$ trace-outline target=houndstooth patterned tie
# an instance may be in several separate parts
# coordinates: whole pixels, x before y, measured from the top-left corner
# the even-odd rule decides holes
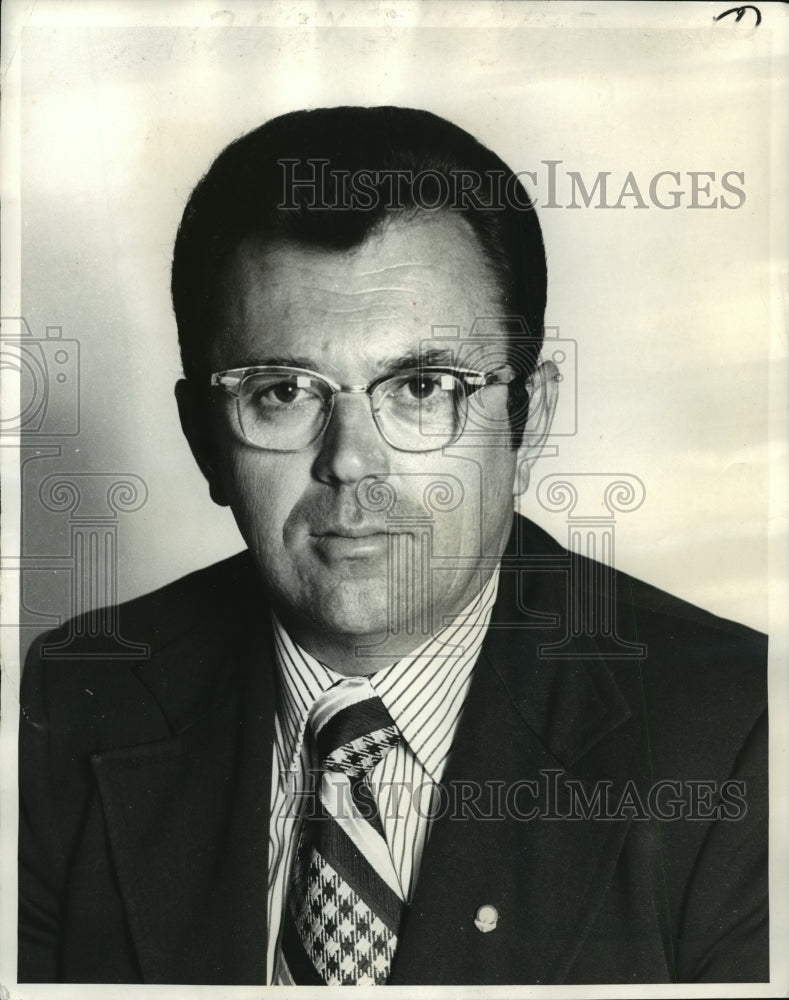
[[[402,738],[386,709],[365,678],[349,678],[334,685],[317,700],[309,719],[322,769],[313,815],[305,821],[291,872],[288,901],[284,917],[279,982],[300,984],[367,985],[387,983],[404,909],[402,891],[365,776]]]

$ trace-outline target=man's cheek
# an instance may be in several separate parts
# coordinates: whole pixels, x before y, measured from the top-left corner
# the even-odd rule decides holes
[[[287,492],[293,478],[286,473],[276,475],[258,460],[245,457],[240,461],[236,461],[231,468],[231,506],[240,530],[248,544],[256,552],[270,552],[282,544],[282,527],[293,504]]]

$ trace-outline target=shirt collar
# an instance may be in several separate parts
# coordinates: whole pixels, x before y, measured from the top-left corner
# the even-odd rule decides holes
[[[370,683],[383,702],[410,748],[433,781],[440,781],[471,677],[490,619],[498,588],[499,572],[497,567],[483,589],[449,624],[401,659],[369,676]],[[323,664],[294,641],[272,613],[279,690],[278,717],[281,729],[283,757],[291,771],[297,769],[310,710],[318,697],[329,688],[343,679],[342,675]]]

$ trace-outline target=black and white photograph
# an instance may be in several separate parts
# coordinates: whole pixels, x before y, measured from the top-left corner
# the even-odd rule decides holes
[[[2,565],[2,714],[0,718],[0,999],[266,997],[272,987],[393,986],[395,996],[572,996],[784,996],[788,988],[787,561],[787,5],[692,2],[265,2],[15,3],[2,5]]]

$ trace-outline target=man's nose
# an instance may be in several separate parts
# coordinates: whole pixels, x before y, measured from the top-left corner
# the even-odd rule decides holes
[[[334,408],[328,425],[319,442],[319,450],[314,467],[315,475],[320,481],[331,484],[353,484],[368,475],[381,475],[389,472],[390,448],[381,436],[373,419],[369,396],[364,393],[353,394],[341,393],[335,397]]]

